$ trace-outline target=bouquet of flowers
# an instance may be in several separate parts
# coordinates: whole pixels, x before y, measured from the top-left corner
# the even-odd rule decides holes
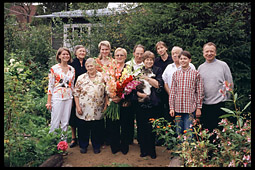
[[[133,91],[140,82],[135,80],[130,66],[127,66],[127,67],[123,69],[122,74],[119,70],[119,65],[113,60],[109,66],[108,68],[102,68],[103,70],[103,76],[106,83],[106,90],[109,97],[112,98],[116,96],[123,99]],[[120,109],[118,104],[111,101],[111,98],[110,102],[107,108],[104,113],[105,115],[113,120],[119,120],[119,115]]]

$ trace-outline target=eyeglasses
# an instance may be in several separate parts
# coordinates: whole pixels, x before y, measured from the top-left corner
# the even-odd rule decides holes
[[[126,55],[124,55],[115,55],[115,57],[122,57]]]

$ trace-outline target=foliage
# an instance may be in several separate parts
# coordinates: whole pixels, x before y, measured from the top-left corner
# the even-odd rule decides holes
[[[159,41],[164,41],[169,48],[169,52],[173,46],[179,46],[186,50],[190,51],[192,55],[192,63],[197,67],[205,61],[202,55],[202,48],[204,44],[210,41],[214,42],[217,46],[217,58],[226,62],[230,67],[232,73],[235,86],[239,94],[243,94],[244,98],[240,103],[242,108],[248,100],[248,97],[251,93],[251,71],[250,67],[251,51],[251,3],[230,2],[219,2],[215,3],[209,2],[199,3],[201,2],[183,3],[171,2],[173,3],[137,3],[138,5],[135,9],[133,4],[123,8],[123,13],[114,12],[114,15],[106,16],[97,16],[89,17],[85,16],[85,20],[92,24],[92,28],[89,35],[87,30],[86,32],[74,34],[73,41],[73,45],[81,44],[86,46],[89,50],[92,57],[97,57],[99,52],[97,48],[98,43],[103,40],[108,40],[111,44],[113,53],[116,48],[120,47],[125,48],[128,52],[127,60],[132,59],[132,49],[137,44],[142,44],[149,50],[157,54],[155,44]],[[71,24],[74,21],[69,20]]]
[[[160,126],[155,131],[165,139],[165,147],[175,149],[185,160],[185,166],[250,166],[251,152],[250,144],[251,136],[251,122],[244,119],[249,119],[249,103],[251,91],[251,71],[250,67],[251,51],[251,3],[209,3],[194,3],[138,3],[138,7],[134,9],[129,5],[123,10],[130,12],[107,16],[84,18],[93,24],[90,35],[85,31],[81,33],[75,31],[73,45],[81,44],[90,49],[90,56],[97,57],[99,52],[97,46],[101,40],[110,40],[112,47],[112,54],[117,47],[124,47],[128,52],[128,61],[132,56],[132,50],[135,45],[140,43],[156,54],[155,43],[161,40],[167,43],[170,52],[171,47],[177,45],[191,52],[193,64],[197,67],[204,61],[202,54],[202,45],[210,40],[217,45],[217,58],[226,61],[230,67],[233,76],[235,88],[237,92],[233,94],[233,104],[228,103],[227,115],[222,117],[229,118],[235,116],[239,122],[235,124],[224,120],[220,126],[222,130],[216,129],[214,133],[222,142],[214,141],[214,143],[209,142],[210,134],[199,127],[195,128],[196,141],[190,143],[183,137],[189,133],[175,139],[174,126],[168,127],[168,123],[161,119],[155,122],[155,127]],[[47,96],[46,92],[48,80],[47,76],[49,67],[55,63],[55,51],[51,46],[51,37],[55,31],[62,34],[64,22],[59,18],[55,18],[56,27],[51,33],[51,28],[48,22],[34,22],[21,28],[15,17],[9,16],[5,9],[4,18],[4,166],[38,166],[51,155],[59,152],[56,146],[60,139],[60,130],[55,133],[48,134],[49,128],[50,114],[45,107]],[[90,5],[97,9],[101,4],[95,3],[69,4],[70,10],[77,9],[77,4],[82,9],[88,9]],[[48,9],[62,6],[56,6],[48,5]],[[72,137],[69,130],[67,136]],[[211,157],[207,155],[207,151],[211,153]],[[4,3],[7,9],[9,4]],[[74,20],[67,21],[72,24]],[[238,97],[237,93],[243,95]],[[38,25],[44,23],[47,25]],[[175,142],[179,143],[174,146]]]
[[[208,129],[203,129],[201,125],[194,122],[194,132],[190,131],[184,131],[184,134],[179,136],[174,140],[170,141],[169,139],[173,139],[175,134],[171,128],[170,129],[165,125],[171,125],[163,118],[153,120],[153,127],[156,132],[162,136],[159,138],[163,138],[166,140],[165,143],[172,142],[166,146],[173,145],[172,149],[174,153],[179,155],[184,161],[184,166],[189,167],[251,167],[251,120],[245,120],[243,116],[241,115],[245,109],[249,106],[250,102],[249,102],[242,111],[238,110],[232,111],[226,108],[222,109],[228,112],[228,113],[220,117],[225,118],[233,117],[237,118],[237,122],[235,123],[230,122],[228,119],[222,119],[217,129],[215,129],[210,134]],[[230,92],[233,96],[233,100],[235,107],[237,102],[237,94],[233,90],[228,82],[225,82],[225,88],[219,91],[226,95],[226,91]],[[170,137],[167,135],[169,131],[172,132]],[[246,115],[250,117],[250,114]],[[192,133],[194,136],[192,139]]]
[[[235,87],[239,94],[243,94],[244,98],[241,104],[242,108],[247,103],[248,97],[251,93],[251,71],[250,67],[251,51],[251,3],[223,3],[219,2],[217,3],[207,2],[205,3],[196,2],[192,3],[141,3],[138,9],[135,13],[130,13],[130,17],[125,26],[124,35],[127,38],[125,43],[134,45],[140,43],[144,45],[148,49],[152,51],[156,54],[155,44],[162,39],[168,46],[170,51],[171,47],[175,46],[179,46],[186,50],[191,52],[192,56],[192,63],[197,67],[204,62],[204,58],[202,56],[202,48],[204,44],[210,41],[214,42],[217,46],[217,58],[227,62],[230,67],[233,76]]]
[[[157,119],[151,118],[150,121],[152,124],[153,132],[154,132],[159,136],[158,140],[159,140],[163,139],[164,143],[162,145],[169,149],[172,149],[178,144],[177,135],[175,131],[176,126],[171,124],[171,122],[169,122],[162,117],[162,118]]]

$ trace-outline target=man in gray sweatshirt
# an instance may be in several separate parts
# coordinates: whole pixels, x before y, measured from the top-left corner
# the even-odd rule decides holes
[[[231,96],[228,94],[224,96],[219,92],[219,90],[224,88],[224,81],[227,81],[233,85],[233,81],[230,69],[226,63],[215,58],[216,56],[216,46],[213,42],[206,43],[203,47],[203,55],[206,60],[205,62],[198,67],[198,70],[202,79],[204,83],[204,97],[202,109],[202,112],[200,120],[203,128],[208,129],[211,133],[218,125],[219,120],[219,116],[225,113],[219,108],[224,107],[225,107],[225,101]]]

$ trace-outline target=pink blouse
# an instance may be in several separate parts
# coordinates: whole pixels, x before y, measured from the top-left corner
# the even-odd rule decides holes
[[[68,65],[69,68],[66,74],[63,71],[60,65],[61,64],[57,64],[53,66],[52,66],[50,70],[48,76],[49,80],[48,89],[48,93],[46,94],[52,94],[52,99],[64,100],[71,99],[73,98],[72,93],[74,86],[75,73],[75,69],[72,66]]]

